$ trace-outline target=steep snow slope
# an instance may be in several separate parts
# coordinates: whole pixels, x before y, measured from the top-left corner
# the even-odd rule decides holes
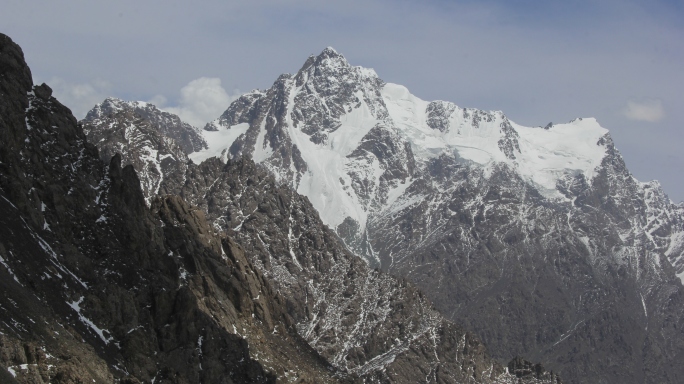
[[[320,57],[311,57],[296,76],[283,75],[269,92],[257,92],[243,96],[219,119],[207,125],[204,135],[212,135],[211,128],[220,131],[240,131],[249,123],[247,132],[231,135],[235,142],[225,142],[225,148],[230,148],[232,157],[239,153],[247,153],[257,162],[267,166],[281,179],[309,198],[320,213],[324,222],[335,229],[349,216],[364,227],[371,205],[378,199],[380,179],[386,170],[380,159],[362,153],[363,159],[356,159],[355,152],[373,130],[394,132],[379,91],[380,81],[373,71],[351,66],[332,49],[328,47]],[[212,151],[202,151],[192,156],[194,160],[201,160],[212,155]],[[281,141],[285,141],[289,155],[283,153]],[[297,162],[307,165],[305,169],[297,169]],[[257,117],[248,122],[249,116]],[[283,162],[290,163],[285,168]]]

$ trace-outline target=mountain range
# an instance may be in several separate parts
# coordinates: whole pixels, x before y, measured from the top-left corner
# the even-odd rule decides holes
[[[269,89],[249,92],[231,104],[220,117],[199,130],[148,103],[106,99],[77,123],[43,86],[30,88],[30,76],[5,94],[27,103],[7,109],[9,135],[2,187],[8,203],[7,216],[24,221],[26,246],[51,246],[40,266],[56,260],[75,280],[64,287],[45,286],[15,287],[40,278],[18,254],[35,251],[14,249],[2,257],[14,290],[65,302],[41,316],[71,327],[93,349],[88,357],[107,380],[215,382],[236,365],[242,378],[233,382],[265,381],[468,382],[560,382],[557,375],[515,356],[542,362],[569,383],[678,383],[684,375],[679,363],[683,350],[684,205],[671,203],[657,182],[641,183],[630,174],[606,130],[590,117],[542,127],[523,127],[500,112],[463,108],[446,101],[421,101],[402,86],[383,82],[373,70],[351,65],[331,47],[308,59],[296,74],[281,75]],[[8,329],[2,344],[47,347],[30,323],[10,314],[4,325],[18,320],[25,333]],[[213,337],[242,342],[243,359],[221,361],[222,350],[206,346],[208,327]],[[20,380],[32,378],[28,360],[0,360]],[[17,63],[5,77],[20,78],[22,63],[12,43],[4,43]],[[107,290],[138,292],[112,299]],[[52,158],[64,160],[47,168],[39,165]],[[192,364],[173,370],[187,355]],[[157,302],[174,302],[158,310]],[[61,153],[49,146],[59,142]]]
[[[557,375],[518,357],[503,365],[491,358],[478,337],[442,317],[416,285],[373,269],[347,249],[322,221],[308,199],[281,183],[248,158],[222,162],[214,157],[196,166],[185,154],[208,150],[210,142],[198,130],[148,104],[106,101],[89,115],[91,122],[111,123],[107,128],[79,123],[46,84],[34,85],[20,48],[5,35],[0,37],[0,273],[3,292],[0,304],[0,378],[3,383],[275,383],[282,382],[327,383],[397,382],[560,383]],[[240,222],[234,227],[219,227],[221,223]]]
[[[508,119],[502,112],[463,108],[446,101],[421,101],[402,86],[383,82],[373,70],[350,65],[342,55],[328,47],[318,55],[309,57],[297,73],[281,75],[269,89],[249,92],[231,104],[219,118],[207,124],[200,133],[208,147],[188,154],[180,163],[202,164],[213,157],[220,162],[252,161],[270,173],[278,185],[306,196],[326,226],[335,232],[345,248],[366,261],[367,265],[416,284],[444,316],[475,331],[498,359],[520,355],[543,361],[570,382],[677,382],[682,375],[675,361],[681,356],[682,288],[684,241],[684,205],[672,203],[656,182],[640,183],[629,172],[608,131],[591,118],[579,118],[565,124],[549,124],[543,127],[524,127]],[[237,208],[223,185],[202,189],[194,171],[180,170],[160,185],[205,210],[215,229],[235,232],[256,248],[275,246],[251,233],[245,235],[245,223],[252,221],[252,207]],[[280,227],[281,250],[299,261],[297,225]],[[103,102],[142,116],[151,107],[112,99]],[[106,131],[108,120],[86,119],[82,122],[88,131]],[[265,263],[260,269],[282,283],[290,280]],[[339,274],[332,270],[330,280]]]

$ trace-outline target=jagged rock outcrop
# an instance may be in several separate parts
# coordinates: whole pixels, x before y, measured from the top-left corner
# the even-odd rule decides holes
[[[182,183],[188,161],[187,154],[207,148],[206,142],[197,129],[182,121],[175,115],[161,111],[151,104],[142,102],[127,102],[117,99],[109,98],[93,108],[81,122],[89,142],[97,144],[102,159],[107,162],[116,154],[120,154],[124,165],[129,164],[134,165],[141,183],[142,190],[149,204],[153,196],[169,194],[167,190],[161,189],[162,179],[168,184],[173,182]]]
[[[259,271],[251,266],[242,249],[229,238],[221,238],[207,223],[202,212],[174,196],[152,199],[149,209],[133,166],[121,167],[121,156],[115,155],[107,165],[101,161],[96,147],[91,145],[69,110],[52,97],[48,85],[34,86],[20,48],[4,35],[0,35],[0,236],[0,285],[4,294],[0,298],[0,378],[5,382],[33,383],[52,382],[75,383],[88,382],[111,383],[168,382],[229,383],[295,381],[306,382],[342,382],[353,379],[339,374],[299,336],[281,298]]]
[[[199,129],[184,122],[176,115],[160,110],[152,104],[144,102],[128,102],[114,98],[107,98],[102,103],[98,104],[92,109],[88,113],[82,121],[91,125],[84,124],[84,130],[89,139],[91,134],[98,135],[101,133],[91,131],[90,127],[96,128],[99,125],[106,119],[110,119],[121,113],[130,113],[146,122],[154,127],[154,131],[161,133],[163,137],[167,137],[173,140],[181,149],[186,154],[202,150],[207,148],[207,144]],[[101,137],[94,136],[92,143],[98,142]],[[106,141],[111,144],[111,139]]]

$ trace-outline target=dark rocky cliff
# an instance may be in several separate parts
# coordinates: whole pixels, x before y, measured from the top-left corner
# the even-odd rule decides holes
[[[281,298],[246,258],[242,249],[229,238],[221,237],[207,225],[203,213],[174,196],[155,199],[148,209],[134,167],[121,167],[121,156],[114,156],[109,164],[102,163],[95,147],[89,143],[69,110],[52,97],[48,85],[34,86],[20,48],[4,35],[0,35],[0,246],[2,296],[0,300],[0,362],[3,382],[39,383],[122,382],[216,383],[275,382],[283,378],[311,382],[339,382],[344,376],[333,377],[334,371],[297,333]]]

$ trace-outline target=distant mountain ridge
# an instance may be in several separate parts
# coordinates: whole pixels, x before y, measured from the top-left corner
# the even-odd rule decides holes
[[[102,103],[98,104],[86,114],[85,120],[94,121],[126,111],[133,111],[139,118],[143,119],[156,127],[163,135],[172,139],[184,152],[189,153],[200,151],[207,148],[207,144],[201,134],[200,130],[183,121],[176,115],[160,110],[155,106],[149,103],[137,101],[129,102],[114,98],[107,98]]]
[[[544,361],[570,382],[633,383],[680,382],[684,373],[678,362],[683,353],[684,204],[672,204],[657,182],[641,183],[630,174],[607,131],[593,119],[577,119],[569,123],[527,128],[510,121],[503,113],[464,108],[445,101],[425,102],[411,95],[405,87],[383,82],[372,70],[351,66],[339,53],[328,47],[320,55],[309,57],[297,74],[280,76],[270,89],[251,92],[234,101],[222,115],[203,130],[209,148],[187,154],[197,164],[214,156],[219,158],[185,170],[186,179],[162,181],[161,186],[204,208],[215,229],[231,231],[262,260],[261,270],[291,292],[309,292],[287,277],[311,256],[296,246],[300,239],[286,205],[270,208],[250,202],[259,191],[252,189],[246,203],[242,188],[233,191],[217,170],[225,163],[251,159],[272,174],[279,188],[287,187],[307,197],[325,224],[332,228],[348,248],[372,265],[416,283],[446,316],[475,330],[496,357],[503,359],[521,355]],[[262,235],[255,212],[284,218],[267,237]],[[273,246],[286,257],[269,266]],[[303,324],[320,311],[308,311]],[[318,286],[327,295],[332,287]]]

